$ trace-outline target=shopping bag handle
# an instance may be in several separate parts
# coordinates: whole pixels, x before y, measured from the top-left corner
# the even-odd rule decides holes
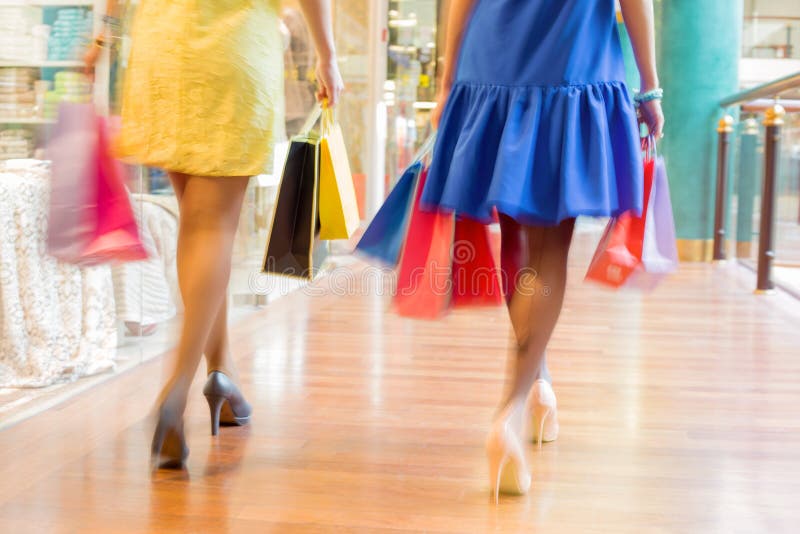
[[[657,143],[654,135],[650,134],[641,140],[641,146],[644,153],[644,159],[647,161],[651,161],[656,159],[658,155],[657,150]]]
[[[322,107],[320,123],[322,137],[327,137],[331,132],[336,121],[335,110],[333,107],[328,106],[327,99],[322,101]]]
[[[300,131],[300,135],[308,135],[311,131],[315,124],[319,121],[322,114],[322,106],[320,102],[316,102],[310,112],[308,117],[302,127]]]
[[[300,135],[308,135],[311,131],[315,124],[319,121],[320,125],[320,133],[321,137],[327,137],[336,121],[334,108],[328,105],[327,99],[322,100],[315,103],[311,110],[307,119],[300,131]]]
[[[412,159],[412,163],[416,163],[422,160],[431,153],[436,140],[436,132],[432,131],[428,136]]]

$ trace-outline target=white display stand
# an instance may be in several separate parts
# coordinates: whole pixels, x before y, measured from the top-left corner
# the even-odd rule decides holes
[[[117,340],[115,306],[111,270],[108,266],[83,269],[57,261],[46,253],[46,240],[50,183],[49,164],[34,160],[13,160],[0,163],[0,240],[0,387],[43,387],[114,369]]]

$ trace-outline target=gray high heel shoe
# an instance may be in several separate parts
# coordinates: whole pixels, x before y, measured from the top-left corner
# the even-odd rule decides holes
[[[212,431],[213,437],[218,434],[220,423],[224,425],[235,425],[242,426],[249,423],[252,411],[251,405],[246,400],[234,383],[223,372],[213,371],[208,376],[203,392],[208,402],[210,410]]]
[[[163,405],[159,408],[158,422],[154,434],[151,446],[151,469],[180,469],[184,467],[189,451],[185,440],[182,413]]]

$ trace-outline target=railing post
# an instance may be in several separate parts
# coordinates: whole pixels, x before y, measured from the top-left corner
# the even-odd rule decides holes
[[[714,229],[713,260],[724,260],[726,256],[725,251],[725,209],[727,202],[727,187],[730,137],[733,130],[734,118],[726,114],[720,121],[717,129],[718,137],[716,200]]]
[[[736,250],[736,256],[740,258],[749,258],[751,254],[751,246],[753,234],[753,226],[754,206],[758,180],[758,161],[757,148],[759,129],[757,119],[750,118],[745,121],[740,143],[737,191],[738,206],[737,213],[736,236],[737,243]]]
[[[771,292],[774,288],[772,277],[772,264],[775,256],[773,231],[775,214],[774,209],[777,172],[778,168],[781,133],[785,111],[783,107],[777,104],[767,110],[764,123],[766,127],[764,159],[764,174],[761,201],[759,248],[756,293],[762,294]]]

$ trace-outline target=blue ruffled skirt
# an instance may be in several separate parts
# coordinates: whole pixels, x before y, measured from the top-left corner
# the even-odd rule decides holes
[[[603,216],[616,215],[629,210],[642,211],[643,169],[638,127],[633,104],[624,82],[625,72],[613,0],[572,0],[563,3],[550,0],[477,0],[464,38],[454,84],[440,122],[437,140],[421,204],[433,209],[452,210],[484,222],[492,221],[494,208],[527,225],[551,225],[579,215]]]
[[[552,225],[580,215],[615,216],[629,210],[641,212],[643,170],[638,126],[633,105],[623,82],[607,82],[584,85],[545,86],[511,86],[458,83],[453,87],[440,123],[439,132],[421,204],[429,209],[451,210],[486,223],[491,222],[494,208],[523,224],[534,225]]]

